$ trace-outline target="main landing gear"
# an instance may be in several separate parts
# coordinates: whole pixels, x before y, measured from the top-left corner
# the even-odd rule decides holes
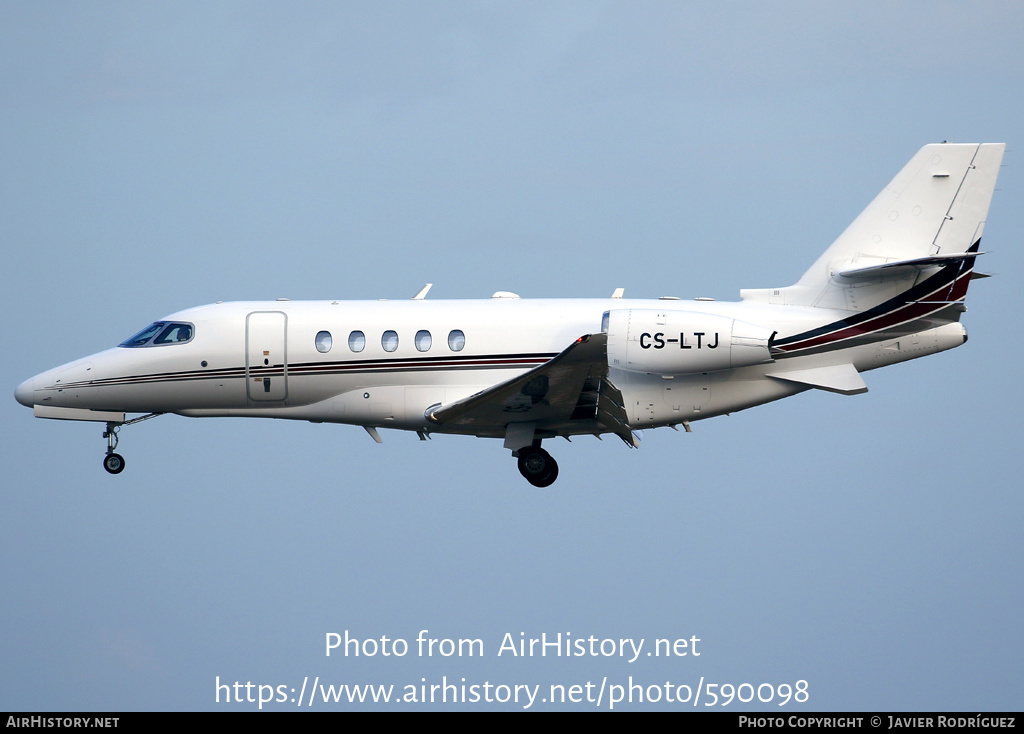
[[[518,467],[521,474],[533,485],[537,487],[549,487],[558,477],[558,467],[556,462],[549,453],[540,447],[538,441],[538,445],[526,447],[518,450]]]

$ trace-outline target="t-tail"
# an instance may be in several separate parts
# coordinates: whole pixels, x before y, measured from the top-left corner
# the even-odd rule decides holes
[[[849,312],[848,316],[823,329],[783,338],[772,344],[779,352],[801,353],[872,335],[876,338],[892,331],[922,331],[960,320],[970,279],[986,276],[973,272],[984,226],[1006,144],[942,144],[925,145],[794,285],[790,287],[741,291],[743,301],[795,306],[806,306]]]

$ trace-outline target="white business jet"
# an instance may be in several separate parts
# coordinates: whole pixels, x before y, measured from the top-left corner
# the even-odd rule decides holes
[[[814,388],[852,396],[867,391],[861,372],[957,347],[968,338],[959,321],[970,279],[984,277],[973,268],[1004,148],[1004,144],[933,144],[924,147],[792,287],[741,291],[741,302],[623,299],[621,289],[604,299],[528,300],[500,291],[487,300],[427,301],[428,285],[410,301],[235,302],[207,305],[178,312],[153,323],[118,346],[39,374],[16,387],[16,399],[42,418],[103,422],[108,445],[103,467],[113,475],[122,472],[126,462],[115,451],[120,427],[166,413],[195,417],[249,416],[360,425],[379,443],[381,427],[416,431],[422,440],[436,432],[503,439],[527,481],[541,488],[555,481],[559,468],[541,442],[560,436],[615,434],[630,447],[638,446],[637,430],[666,426],[690,428],[690,422],[756,406]]]

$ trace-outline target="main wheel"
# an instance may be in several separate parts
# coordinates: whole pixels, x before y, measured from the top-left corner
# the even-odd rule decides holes
[[[103,461],[104,469],[111,474],[118,474],[123,471],[125,465],[125,461],[121,455],[115,453],[111,453],[106,455]]]
[[[546,451],[538,447],[529,447],[519,450],[518,467],[521,474],[533,485],[539,487],[546,487],[553,483],[557,477],[558,473],[557,463]]]
[[[538,487],[547,487],[554,483],[558,475],[558,465],[552,457],[549,461],[549,470],[546,474],[535,481],[531,480],[531,483]]]

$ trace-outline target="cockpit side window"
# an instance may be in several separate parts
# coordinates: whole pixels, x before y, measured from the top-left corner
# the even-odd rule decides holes
[[[152,324],[118,346],[125,347],[143,347],[179,344],[191,341],[194,336],[194,324],[179,322],[166,322],[160,321]]]
[[[193,328],[191,324],[177,323],[172,323],[166,327],[154,341],[153,345],[180,343],[190,341],[192,337]]]

